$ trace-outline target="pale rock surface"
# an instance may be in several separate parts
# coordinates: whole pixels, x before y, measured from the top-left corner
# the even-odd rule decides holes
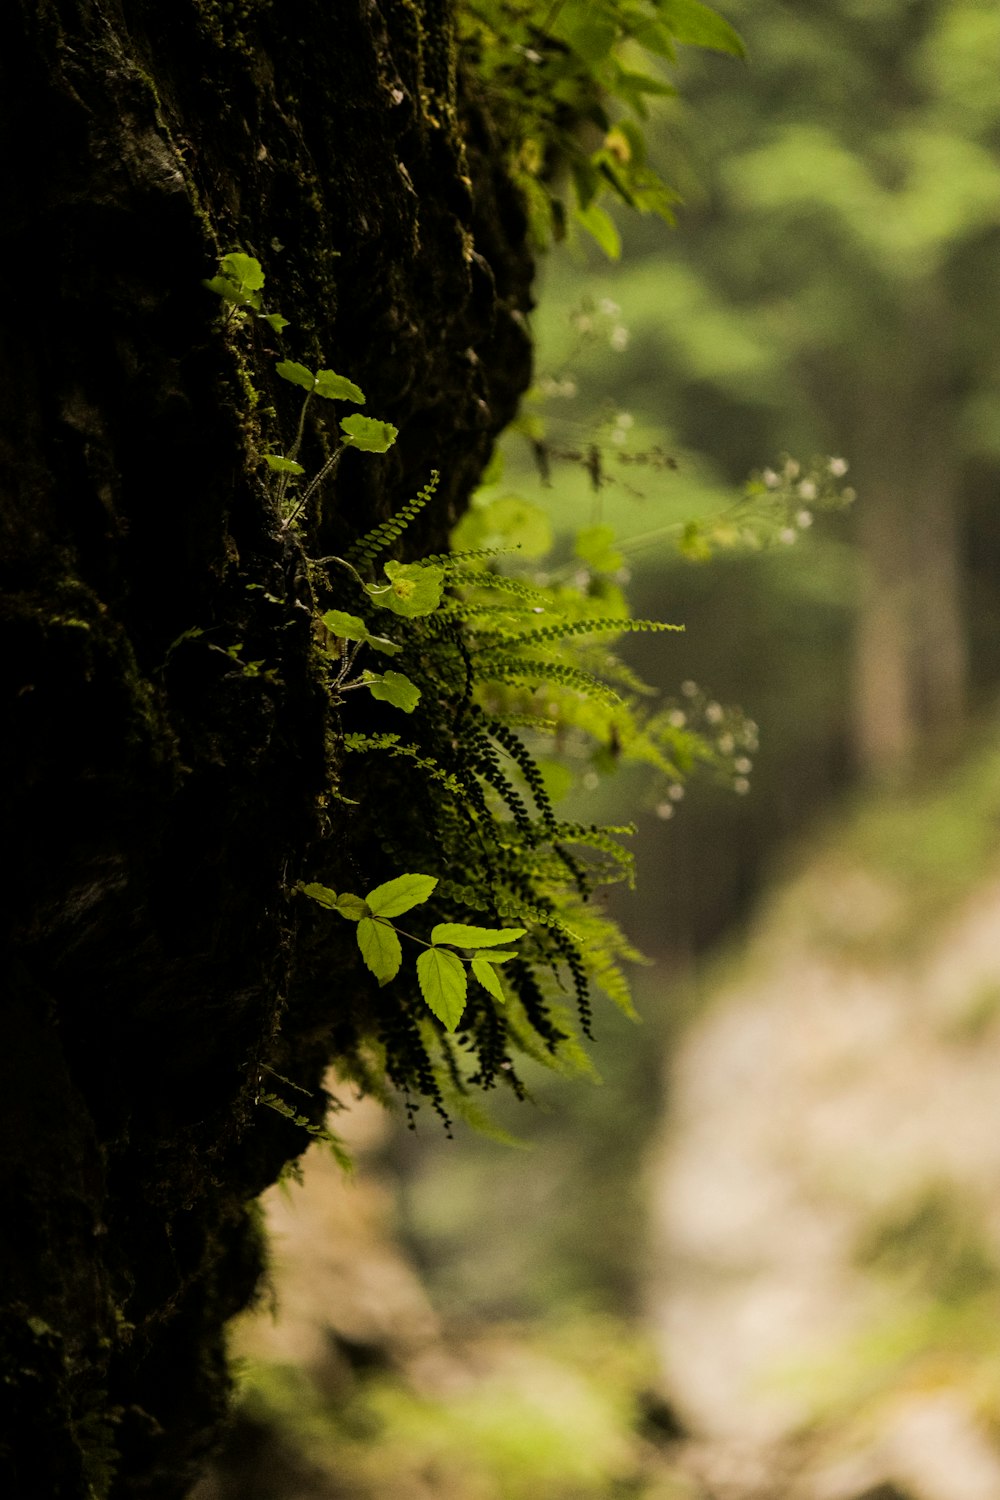
[[[817,1440],[827,1398],[838,1390],[837,1362],[871,1330],[898,1314],[899,1287],[858,1253],[874,1231],[938,1191],[965,1207],[990,1258],[1000,1267],[1000,880],[982,886],[933,929],[911,934],[901,947],[884,936],[900,924],[900,895],[869,873],[827,856],[788,888],[761,920],[747,952],[723,982],[677,1054],[669,1084],[670,1116],[649,1173],[655,1199],[650,1304],[670,1398],[697,1435],[690,1461],[725,1500],[853,1500],[890,1482],[911,1500],[1000,1500],[1000,1452],[982,1417],[982,1402],[943,1361],[931,1386],[860,1398],[842,1417],[843,1451]],[[781,1451],[795,1452],[797,1477],[779,1481]]]

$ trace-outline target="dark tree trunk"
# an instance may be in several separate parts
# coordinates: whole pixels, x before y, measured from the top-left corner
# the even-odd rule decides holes
[[[345,462],[318,527],[325,551],[401,503],[440,468],[440,502],[413,545],[439,545],[529,378],[525,317],[531,271],[523,221],[486,114],[458,83],[448,7],[437,0],[248,0],[229,6],[208,0],[9,0],[0,10],[0,239],[7,269],[0,329],[0,446],[3,930],[0,1054],[0,1216],[3,1228],[0,1492],[11,1497],[183,1496],[212,1442],[226,1403],[222,1323],[252,1295],[260,1264],[251,1202],[303,1140],[277,1116],[255,1107],[261,1065],[270,1061],[313,1088],[335,1048],[330,1026],[295,998],[296,918],[286,891],[324,830],[348,860],[365,822],[324,829],[326,706],[313,670],[300,548],[280,529],[253,454],[272,400],[287,432],[295,404],[267,383],[274,339],[222,336],[218,302],[200,286],[223,252],[239,247],[261,259],[295,359],[323,360],[364,387],[370,413],[397,424],[401,439],[385,459]],[[331,1018],[352,1004],[333,976],[327,988]]]

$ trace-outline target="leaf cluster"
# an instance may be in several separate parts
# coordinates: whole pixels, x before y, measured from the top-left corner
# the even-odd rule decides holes
[[[705,47],[743,57],[743,42],[730,25],[700,0],[490,0],[463,0],[458,9],[460,43],[466,63],[477,75],[509,144],[508,168],[524,195],[535,240],[542,246],[565,235],[572,222],[591,235],[608,255],[615,258],[621,250],[617,230],[601,201],[605,196],[672,222],[677,195],[649,164],[643,126],[650,99],[675,93],[660,64],[674,62],[679,43]]]

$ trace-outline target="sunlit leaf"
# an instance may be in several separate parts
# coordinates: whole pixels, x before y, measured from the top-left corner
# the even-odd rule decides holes
[[[364,394],[356,384],[348,379],[329,370],[319,370],[316,375],[315,391],[318,396],[333,400],[339,399],[348,400],[358,405],[366,403]]]
[[[464,965],[455,955],[444,949],[432,948],[423,951],[417,961],[417,974],[422,994],[428,1006],[449,1031],[454,1031],[464,1011],[467,995],[467,977]]]
[[[365,682],[374,697],[379,700],[387,702],[408,713],[414,710],[421,696],[420,689],[408,678],[403,674],[390,670],[380,675],[371,673],[365,674]]]
[[[400,941],[393,927],[385,922],[377,921],[370,917],[365,917],[358,923],[357,940],[365,964],[375,976],[382,987],[393,979],[398,972],[402,961],[402,951]]]
[[[397,916],[426,901],[438,883],[437,878],[421,874],[403,874],[377,887],[368,894],[366,899],[372,914],[384,917]]]
[[[391,424],[356,414],[341,420],[340,426],[345,435],[345,444],[366,452],[382,453],[392,446],[398,435],[398,429]]]
[[[302,893],[308,896],[319,904],[329,909],[336,909],[338,896],[336,892],[322,884],[314,882],[307,884],[303,884],[298,887]]]
[[[222,273],[247,290],[258,291],[264,286],[265,275],[258,260],[241,252],[229,252],[220,263]]]
[[[365,642],[369,636],[368,628],[363,620],[344,611],[334,610],[329,610],[322,615],[322,622],[332,634],[341,639],[359,642]]]
[[[275,369],[278,376],[311,392],[315,389],[316,377],[307,367],[294,361],[281,361],[276,365]]]
[[[515,941],[524,935],[526,931],[523,927],[496,929],[457,923],[440,923],[433,928],[431,934],[431,943],[438,944],[444,943],[469,948],[492,947]]]
[[[374,603],[399,615],[412,618],[431,613],[440,603],[443,586],[443,569],[433,565],[407,564],[391,561],[383,567],[390,587],[374,586],[368,588]]]
[[[265,454],[264,461],[271,470],[277,472],[283,472],[297,475],[305,472],[303,466],[295,461],[279,455]]]
[[[507,998],[499,975],[487,958],[477,955],[472,959],[471,968],[473,975],[482,986],[496,999],[502,1003],[506,1003]]]

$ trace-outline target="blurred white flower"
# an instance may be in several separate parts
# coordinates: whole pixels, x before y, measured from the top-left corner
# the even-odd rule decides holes
[[[841,457],[830,457],[828,465],[829,472],[835,477],[842,477],[847,471],[849,466],[847,461]]]
[[[817,495],[817,485],[812,479],[803,479],[798,486],[798,493],[802,499],[810,501],[815,499]]]

